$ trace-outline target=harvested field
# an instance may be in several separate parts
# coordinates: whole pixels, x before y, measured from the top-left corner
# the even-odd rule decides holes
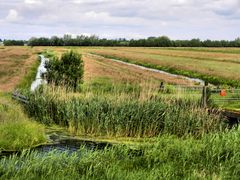
[[[22,78],[26,75],[33,65],[37,58],[36,55],[37,51],[32,49],[28,47],[5,47],[1,49],[0,50],[0,90],[3,91],[7,92],[12,90],[20,83]]]
[[[111,60],[110,59],[93,56],[86,55],[84,56],[85,68],[85,80],[87,81],[90,79],[98,77],[106,77],[110,78],[115,82],[135,83],[144,84],[147,82],[154,82],[158,85],[160,81],[162,81],[173,84],[190,85],[192,85],[192,83],[184,79],[175,77],[171,77],[167,75],[149,71],[127,65],[122,64]]]
[[[205,52],[206,50],[202,52],[199,50],[188,50],[176,48],[175,50],[164,48],[106,48],[102,49],[96,49],[88,50],[94,53],[105,56],[110,57],[127,60],[135,63],[139,63],[156,66],[160,67],[173,69],[184,72],[184,71],[189,72],[189,74],[197,73],[203,76],[211,76],[211,78],[217,77],[217,78],[231,81],[232,80],[240,81],[240,75],[239,77],[240,69],[240,54],[235,52],[239,52],[233,48],[234,52],[233,54],[229,49],[228,53],[222,53],[223,49],[219,52],[211,51]]]

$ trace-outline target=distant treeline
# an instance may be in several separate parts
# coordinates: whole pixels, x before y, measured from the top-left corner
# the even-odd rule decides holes
[[[25,42],[26,41],[20,40],[4,40],[3,42],[4,46],[24,46]]]
[[[77,38],[72,38],[71,35],[64,35],[64,37],[60,38],[56,36],[54,36],[50,38],[32,38],[28,41],[28,45],[31,46],[118,46],[141,47],[240,47],[240,38],[235,39],[237,40],[231,41],[224,40],[218,41],[214,40],[209,40],[201,41],[200,39],[184,40],[172,40],[165,36],[157,37],[150,37],[146,39],[137,39],[139,40],[130,39],[132,40],[120,39],[111,40],[107,39],[101,39],[96,36],[85,36],[83,35],[75,37]]]
[[[94,35],[92,36],[87,36],[81,35],[74,38],[70,35],[64,35],[64,37],[60,37],[54,36],[50,38],[40,37],[42,38],[32,38],[26,43],[30,46],[112,46],[147,47],[240,47],[240,37],[232,41],[224,40],[205,40],[203,41],[199,39],[185,40],[172,40],[166,36],[154,37],[150,37],[146,39],[142,39],[134,40],[136,39],[127,40],[123,38],[117,39],[110,39],[100,38]],[[4,40],[4,45],[8,46],[11,45],[24,45],[25,41],[8,40]]]

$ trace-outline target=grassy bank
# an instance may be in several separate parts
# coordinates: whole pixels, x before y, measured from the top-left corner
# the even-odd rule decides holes
[[[196,140],[192,138],[183,139],[172,136],[163,136],[158,139],[157,143],[150,145],[143,145],[138,147],[138,151],[134,151],[125,146],[116,146],[100,151],[91,151],[84,148],[80,149],[77,153],[70,154],[66,152],[62,153],[54,151],[44,155],[37,153],[25,154],[20,157],[14,156],[10,159],[1,159],[0,164],[1,178],[6,179],[34,179],[37,177],[40,179],[145,179],[232,179],[238,179],[240,175],[239,164],[239,150],[238,145],[240,142],[240,131],[238,131],[205,136],[200,140]]]
[[[22,150],[22,149],[31,147],[40,143],[42,143],[46,141],[44,133],[44,129],[43,126],[31,120],[25,115],[23,114],[22,110],[19,105],[18,105],[12,101],[7,97],[0,93],[0,151],[3,150]]]
[[[16,88],[21,89],[30,89],[32,83],[35,79],[36,78],[37,70],[40,64],[40,60],[38,56],[37,59],[26,75],[22,78],[19,85],[18,84]]]

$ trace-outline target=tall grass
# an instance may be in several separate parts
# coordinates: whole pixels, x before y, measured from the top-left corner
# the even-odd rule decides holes
[[[78,152],[71,154],[67,152],[60,152],[54,151],[44,154],[35,152],[29,154],[27,152],[19,157],[13,155],[10,159],[5,158],[0,160],[0,175],[2,179],[61,179],[127,179],[131,180],[140,179],[225,179],[239,179],[240,173],[239,165],[240,155],[238,146],[240,142],[240,130],[234,132],[222,133],[211,135],[205,135],[202,139],[197,140],[193,138],[183,139],[172,136],[163,136],[158,139],[156,144],[139,146],[137,151],[134,151],[125,146],[116,146],[100,151],[92,151],[81,148]]]
[[[19,150],[33,146],[46,141],[46,139],[44,135],[44,130],[43,126],[35,122],[28,119],[26,115],[24,115],[20,107],[6,97],[0,94],[0,151],[3,150]]]
[[[158,94],[149,96],[150,95],[135,93],[108,93],[96,94],[89,92],[76,95],[71,95],[63,93],[60,91],[46,89],[30,96],[30,102],[27,106],[27,110],[31,117],[35,117],[37,120],[46,124],[56,124],[67,127],[74,133],[80,135],[96,135],[130,137],[151,137],[163,134],[173,134],[178,136],[182,136],[191,134],[198,137],[209,132],[219,132],[223,127],[223,120],[219,114],[210,114],[205,109],[201,109],[195,99],[190,98],[167,98]]]

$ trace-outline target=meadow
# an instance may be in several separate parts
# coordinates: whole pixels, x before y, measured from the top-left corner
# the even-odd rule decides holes
[[[0,97],[1,101],[0,106],[1,116],[0,127],[4,130],[0,137],[0,145],[2,149],[25,149],[47,141],[44,133],[48,127],[56,126],[64,128],[66,132],[79,139],[90,139],[94,141],[108,141],[114,146],[99,150],[90,150],[84,147],[73,153],[52,151],[44,154],[37,152],[24,151],[21,156],[16,155],[0,159],[0,179],[24,179],[28,178],[53,179],[180,179],[237,179],[240,175],[239,169],[240,153],[238,146],[240,133],[239,128],[229,129],[226,118],[217,111],[209,111],[201,106],[201,91],[193,93],[184,91],[181,87],[197,87],[199,86],[182,78],[169,76],[112,61],[110,57],[133,63],[147,65],[151,67],[157,66],[180,69],[188,72],[197,71],[212,77],[223,78],[225,82],[239,82],[239,75],[235,74],[227,75],[226,62],[232,70],[238,65],[239,57],[238,49],[192,48],[129,48],[75,47],[22,47],[30,55],[28,56],[33,58],[29,66],[21,65],[29,71],[21,75],[20,79],[9,89],[2,88],[5,92]],[[68,91],[63,87],[57,87],[51,84],[42,87],[34,93],[29,92],[29,86],[35,75],[34,70],[37,66],[37,54],[42,53],[48,57],[59,56],[71,48],[83,55],[84,65],[84,82],[76,92]],[[10,99],[8,91],[17,86],[29,99],[29,104],[20,105]],[[201,71],[201,67],[209,68],[210,63],[214,71]],[[160,82],[165,82],[165,90],[159,90]],[[12,53],[19,48],[9,47]],[[13,57],[7,61],[16,61]],[[10,139],[6,140],[6,133]]]
[[[144,66],[167,71],[175,74],[179,74],[202,79],[216,85],[223,85],[223,84],[236,87],[240,86],[239,82],[240,78],[239,74],[240,68],[240,57],[238,49],[229,49],[225,51],[222,49],[194,48],[190,49],[184,48],[117,48],[105,48],[93,49],[89,50],[89,52],[100,55],[107,58],[113,58],[132,63],[137,64]]]

